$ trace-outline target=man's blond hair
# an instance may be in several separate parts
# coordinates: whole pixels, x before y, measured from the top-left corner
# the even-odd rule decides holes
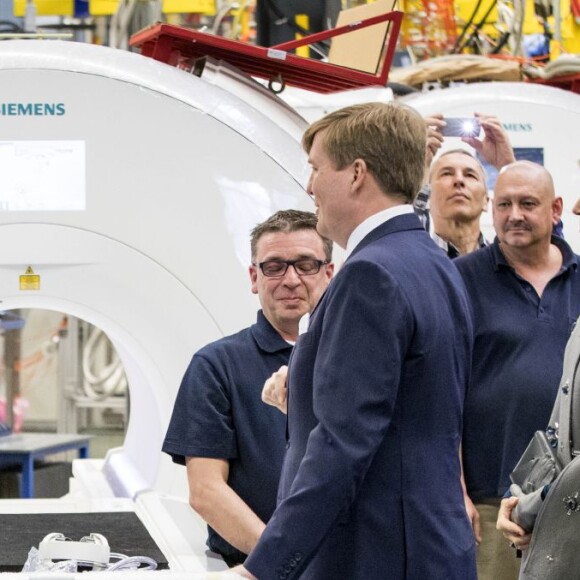
[[[302,141],[305,152],[310,153],[315,136],[324,131],[323,149],[330,158],[336,169],[341,170],[357,159],[364,160],[369,170],[385,194],[403,199],[405,203],[411,203],[421,186],[424,169],[426,145],[426,130],[424,122],[420,115],[410,107],[396,103],[378,103],[374,102],[350,106],[333,112],[312,124],[304,134]]]

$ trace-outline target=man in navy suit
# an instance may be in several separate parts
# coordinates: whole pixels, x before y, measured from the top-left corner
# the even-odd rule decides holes
[[[338,110],[313,124],[302,138],[313,170],[308,187],[318,209],[318,231],[346,249],[347,259],[311,315],[308,331],[300,336],[292,354],[288,375],[288,442],[275,513],[239,573],[248,578],[288,580],[298,578],[313,580],[475,580],[475,541],[466,513],[460,479],[459,446],[462,429],[462,408],[470,367],[473,332],[466,293],[455,267],[428,236],[413,211],[412,202],[422,180],[425,151],[425,128],[422,118],[411,109],[398,104],[369,103]]]

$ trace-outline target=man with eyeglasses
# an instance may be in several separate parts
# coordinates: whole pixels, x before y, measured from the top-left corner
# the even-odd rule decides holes
[[[208,524],[208,547],[221,555],[230,567],[243,562],[259,538],[276,505],[276,495],[285,447],[285,416],[260,402],[263,382],[282,365],[286,365],[297,337],[299,320],[314,308],[333,275],[332,242],[316,232],[317,217],[309,211],[281,210],[251,231],[251,263],[249,270],[252,292],[258,296],[261,305],[256,324],[234,335],[223,338],[204,347],[194,355],[181,384],[163,448],[175,462],[186,465],[189,485],[189,502]]]
[[[476,580],[474,535],[465,509],[460,478],[459,444],[462,430],[462,407],[469,375],[473,334],[467,294],[457,269],[431,239],[413,210],[413,200],[422,180],[427,136],[422,118],[415,111],[397,103],[368,103],[337,110],[312,124],[302,139],[312,170],[308,188],[318,210],[318,231],[346,249],[346,260],[311,315],[307,332],[299,336],[288,369],[288,442],[278,495],[278,507],[243,566],[234,569],[244,577],[261,580],[378,580]]]

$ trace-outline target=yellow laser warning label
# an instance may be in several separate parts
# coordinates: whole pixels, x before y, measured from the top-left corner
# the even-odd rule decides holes
[[[40,275],[35,274],[31,266],[28,266],[24,274],[19,276],[19,287],[21,291],[34,290],[40,290]]]

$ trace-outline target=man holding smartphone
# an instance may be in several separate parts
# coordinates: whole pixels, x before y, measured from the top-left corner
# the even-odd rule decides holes
[[[475,149],[485,161],[499,170],[516,160],[507,134],[497,117],[476,112],[474,118],[445,118],[441,113],[425,118],[427,129],[427,150],[423,185],[418,195],[418,200],[429,200],[431,224],[425,224],[435,242],[452,259],[467,255],[488,245],[481,231],[481,215],[488,207],[487,175],[480,161],[466,149],[456,148],[447,151],[433,160],[446,138],[455,138]],[[482,544],[480,514],[471,500],[462,477],[466,509],[478,544]],[[481,568],[481,549],[478,549],[478,572],[482,578],[489,578]],[[490,538],[485,538],[486,546],[490,543]]]
[[[452,259],[469,253],[487,245],[480,228],[480,219],[483,211],[487,211],[488,199],[485,170],[479,161],[467,150],[458,148],[447,151],[433,161],[445,138],[455,137],[475,149],[485,161],[499,169],[515,160],[509,138],[498,119],[493,116],[476,113],[474,118],[445,118],[440,113],[424,119],[428,129],[427,150],[424,181],[418,197],[425,205],[428,198],[430,205],[431,225],[430,229],[433,239]],[[480,129],[484,133],[483,138],[479,138]]]

